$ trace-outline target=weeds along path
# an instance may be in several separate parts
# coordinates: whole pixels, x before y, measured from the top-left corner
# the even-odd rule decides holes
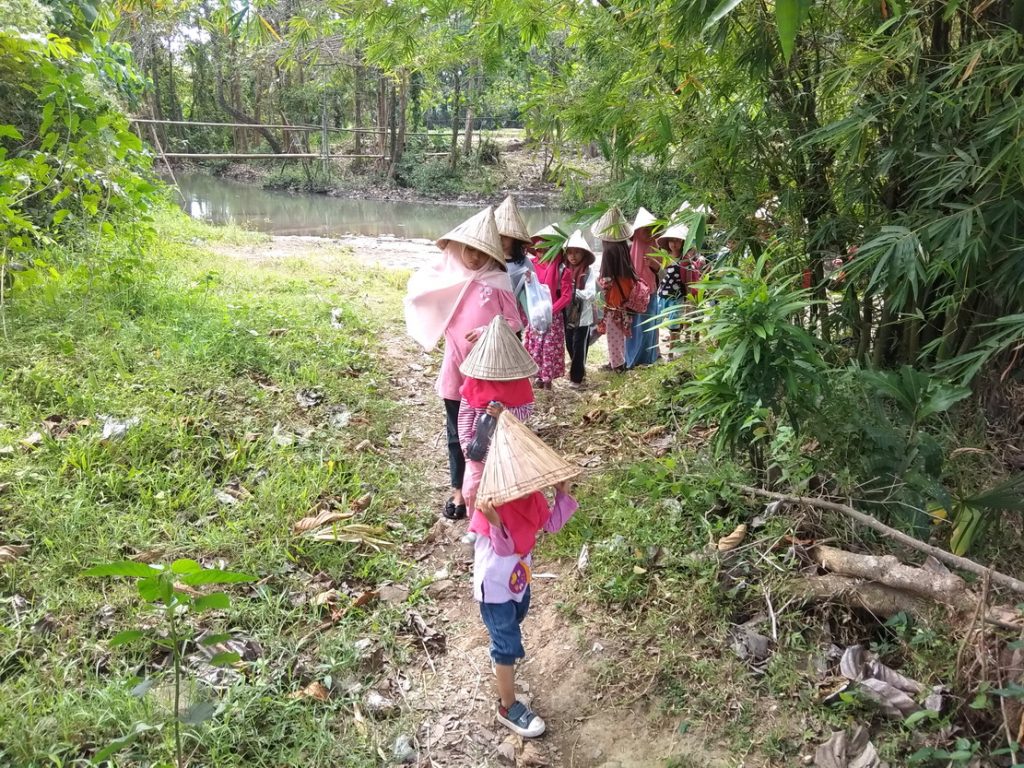
[[[400,683],[401,729],[368,721],[379,752],[394,758],[395,744],[407,739],[416,756],[409,761],[431,767],[544,766],[635,768],[663,765],[680,756],[688,756],[696,766],[727,765],[716,752],[707,750],[698,735],[678,733],[677,722],[662,717],[651,694],[655,681],[649,670],[639,679],[610,679],[628,656],[628,637],[607,618],[575,602],[576,562],[536,555],[531,613],[524,626],[527,657],[518,674],[521,697],[532,702],[548,723],[548,735],[527,744],[494,721],[495,695],[486,634],[471,589],[472,553],[460,540],[467,524],[445,520],[437,514],[448,494],[443,410],[432,388],[441,353],[426,354],[407,337],[400,317],[385,317],[380,340],[389,389],[380,393],[400,407],[385,452],[404,477],[401,492],[428,532],[419,540],[405,542],[401,550],[413,565],[403,583],[381,589],[382,599],[396,602],[422,623]],[[592,436],[579,417],[600,394],[601,385],[582,394],[558,385],[552,393],[539,392],[535,425],[552,443],[586,467],[601,463],[593,446],[607,443],[608,435]],[[322,265],[331,261],[334,245],[314,238],[286,237],[258,245],[221,247],[223,253],[257,264],[287,258]],[[357,243],[352,255],[369,267],[409,267],[427,260],[434,252],[432,244],[405,241],[391,254],[379,243]]]
[[[518,674],[520,695],[531,701],[548,723],[548,736],[526,743],[494,721],[495,693],[486,633],[472,594],[472,552],[460,541],[467,523],[446,520],[436,515],[448,493],[443,411],[432,387],[441,355],[425,353],[405,334],[400,317],[388,317],[382,340],[391,398],[401,408],[388,449],[392,462],[404,468],[404,497],[413,501],[420,517],[435,521],[422,541],[408,543],[406,551],[416,563],[405,586],[424,585],[431,602],[417,606],[417,614],[444,639],[423,635],[408,672],[409,689],[401,695],[420,766],[474,766],[502,765],[624,768],[662,765],[679,755],[697,756],[699,766],[725,765],[716,754],[708,753],[695,735],[678,733],[676,723],[660,720],[650,694],[654,679],[608,681],[608,673],[626,653],[622,631],[611,631],[605,617],[574,606],[575,561],[536,557],[533,605],[524,627],[527,657]],[[534,426],[585,467],[601,463],[592,446],[582,447],[570,422],[601,389],[579,393],[558,384],[553,392],[540,392]],[[382,257],[380,246],[363,244],[353,250],[356,258],[374,266],[402,266],[433,254],[433,245],[405,243],[394,258]],[[269,252],[303,250],[315,259],[319,245],[306,239],[275,239]]]

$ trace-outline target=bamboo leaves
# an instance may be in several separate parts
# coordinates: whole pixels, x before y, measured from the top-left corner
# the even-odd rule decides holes
[[[811,0],[776,0],[775,7],[777,27],[781,46],[785,61],[789,63],[793,53],[799,29],[809,14]]]

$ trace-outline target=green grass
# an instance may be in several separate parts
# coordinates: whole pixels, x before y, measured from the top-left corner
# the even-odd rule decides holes
[[[708,545],[763,512],[764,506],[737,495],[728,482],[750,480],[742,466],[726,457],[713,457],[706,445],[686,436],[686,414],[670,403],[683,369],[699,369],[703,359],[699,356],[610,379],[609,389],[598,402],[584,401],[579,416],[604,410],[592,431],[613,437],[621,446],[618,457],[601,450],[606,462],[579,487],[581,510],[557,536],[541,540],[546,556],[576,559],[582,546],[589,546],[589,567],[577,584],[578,602],[567,603],[566,614],[595,617],[606,633],[618,630],[626,652],[607,661],[594,685],[612,700],[631,702],[641,690],[673,718],[693,723],[708,740],[728,745],[730,754],[754,754],[770,765],[792,765],[833,730],[871,721],[874,743],[896,762],[905,761],[919,735],[879,716],[875,707],[857,702],[823,705],[818,698],[818,662],[830,643],[865,643],[885,663],[928,685],[954,684],[957,643],[949,643],[949,630],[938,616],[884,626],[844,608],[805,606],[788,600],[787,583],[799,576],[801,564],[788,558],[783,536],[830,537],[839,547],[850,534],[847,522],[827,519],[805,523],[797,515],[778,514],[748,534],[746,544],[758,543],[722,559]],[[773,595],[779,640],[762,673],[753,672],[732,650],[731,627],[761,614],[766,618],[757,631],[770,633],[764,591]],[[640,448],[645,430],[667,424],[684,436],[670,454],[657,459]],[[944,721],[917,726],[918,731],[936,732]]]
[[[350,696],[338,690],[327,703],[286,698],[312,681],[365,680],[352,644],[358,637],[387,637],[391,656],[404,653],[397,631],[403,611],[385,605],[356,609],[302,654],[293,648],[326,614],[309,599],[332,586],[350,597],[387,579],[401,580],[410,567],[394,551],[296,538],[289,528],[321,498],[375,494],[360,522],[423,525],[406,503],[400,467],[377,454],[352,449],[363,440],[384,445],[397,413],[383,392],[387,374],[381,367],[380,316],[397,317],[404,276],[360,267],[344,253],[315,268],[299,262],[252,266],[209,252],[206,243],[258,243],[259,237],[235,230],[212,230],[166,212],[139,260],[120,239],[45,255],[57,271],[9,297],[4,312],[6,336],[0,340],[0,447],[14,446],[14,455],[0,458],[0,481],[10,484],[0,496],[0,543],[29,545],[27,554],[0,570],[0,764],[16,766],[68,765],[87,757],[141,722],[156,723],[167,708],[153,692],[140,700],[128,695],[133,678],[160,673],[167,658],[142,646],[107,649],[108,637],[147,619],[128,583],[81,577],[88,566],[153,552],[162,563],[184,556],[256,575],[258,583],[227,588],[234,600],[230,611],[204,615],[200,628],[228,629],[263,649],[223,697],[223,711],[211,723],[190,730],[185,746],[195,762],[212,765],[377,764],[376,743],[352,724]],[[123,765],[171,759],[170,730],[153,730],[119,756]],[[139,419],[122,440],[101,441],[103,415]],[[64,436],[50,437],[42,422],[53,416],[90,422]],[[239,482],[252,496],[233,506],[217,501],[215,490]],[[322,389],[323,405],[303,410],[294,399],[298,389]],[[328,423],[332,408],[352,412],[350,425],[337,430]],[[36,430],[47,436],[32,449],[20,442]],[[331,328],[331,307],[342,307],[342,329]],[[301,435],[290,445],[279,445],[278,435]],[[90,270],[74,262],[89,254]]]

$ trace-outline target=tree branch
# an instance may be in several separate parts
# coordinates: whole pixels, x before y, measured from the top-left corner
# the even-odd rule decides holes
[[[1024,594],[1024,582],[1015,578],[923,542],[884,524],[874,518],[847,505],[812,497],[792,496],[734,483],[734,487],[748,494],[770,498],[796,504],[803,504],[842,513],[859,523],[904,545],[930,555],[949,566],[984,577],[989,576],[993,582],[1020,594]]]

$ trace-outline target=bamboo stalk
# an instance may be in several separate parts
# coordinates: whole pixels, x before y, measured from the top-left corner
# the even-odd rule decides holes
[[[907,546],[930,555],[949,566],[981,576],[990,578],[992,582],[1000,585],[1020,594],[1024,594],[1024,582],[967,559],[928,544],[884,524],[874,518],[847,505],[813,497],[792,496],[740,484],[733,483],[734,487],[746,493],[796,504],[803,504],[842,513],[863,525],[887,536]]]

